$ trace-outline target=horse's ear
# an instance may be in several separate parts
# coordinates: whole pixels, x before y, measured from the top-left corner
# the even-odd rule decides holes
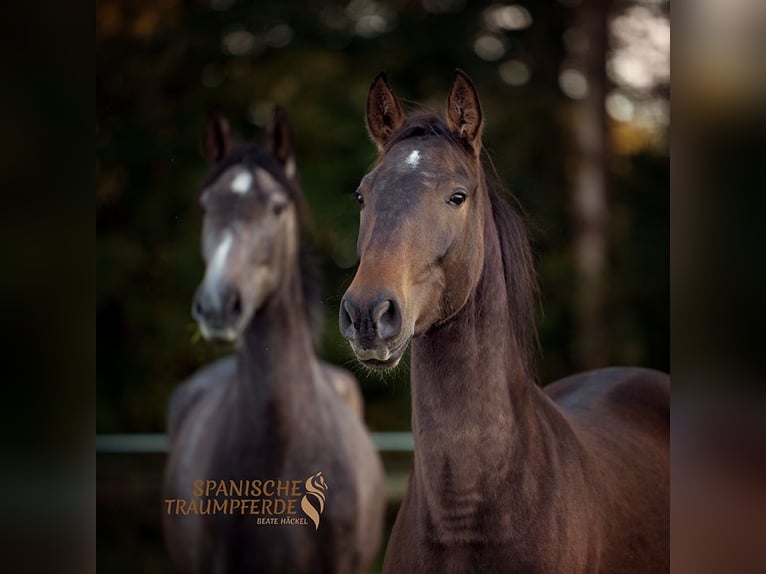
[[[229,124],[225,116],[219,110],[215,109],[210,112],[205,126],[203,138],[203,151],[206,158],[211,162],[216,163],[222,159],[231,150],[232,146]]]
[[[384,148],[391,135],[404,123],[405,115],[398,99],[388,84],[385,73],[381,72],[373,81],[370,87],[368,95],[366,117],[368,132],[380,151]]]
[[[267,141],[268,149],[283,167],[289,180],[294,180],[296,173],[296,168],[294,151],[290,127],[285,110],[279,106],[275,106],[272,119],[268,129],[268,139]]]
[[[447,100],[447,111],[446,116],[449,129],[478,157],[481,149],[481,136],[483,124],[483,116],[479,99],[478,93],[471,79],[462,70],[458,69]]]

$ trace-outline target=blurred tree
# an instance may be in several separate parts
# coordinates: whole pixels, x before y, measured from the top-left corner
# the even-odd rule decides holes
[[[564,69],[560,83],[567,93],[580,100],[576,103],[572,127],[575,146],[575,161],[572,205],[575,236],[573,241],[575,266],[577,270],[575,306],[576,328],[579,335],[574,342],[576,366],[585,370],[607,364],[609,360],[605,310],[605,284],[607,280],[608,218],[608,183],[609,153],[605,104],[607,91],[606,63],[608,28],[611,0],[583,2],[576,11],[574,29],[586,39],[578,55],[578,68]]]

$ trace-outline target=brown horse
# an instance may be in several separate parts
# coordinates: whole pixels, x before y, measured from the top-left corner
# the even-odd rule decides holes
[[[202,245],[207,268],[193,305],[193,313],[205,338],[236,342],[236,354],[201,370],[176,390],[169,405],[168,427],[171,443],[164,484],[166,542],[175,568],[182,573],[358,573],[367,570],[379,547],[384,509],[383,467],[360,417],[343,400],[358,408],[360,402],[355,380],[347,372],[320,362],[314,353],[310,325],[310,281],[302,281],[300,226],[304,202],[299,188],[288,125],[283,112],[276,110],[269,137],[269,152],[249,144],[232,150],[225,118],[213,115],[206,129],[206,151],[216,166],[203,185],[201,201],[205,212]],[[274,494],[273,487],[248,491],[254,481],[296,481],[300,488],[276,492],[283,497],[282,510],[276,524],[262,521],[276,513],[277,499],[262,500]],[[187,511],[193,499],[204,510],[207,498],[224,503],[228,492],[229,504],[235,499],[258,499],[247,503],[248,513]],[[208,484],[225,485],[226,491],[201,492],[196,487]],[[290,496],[293,504],[292,523],[281,523]]]
[[[382,74],[373,81],[367,101],[367,127],[380,152],[375,168],[363,178],[356,195],[361,207],[358,247],[361,265],[341,304],[340,328],[360,362],[372,368],[386,369],[396,366],[411,341],[412,425],[415,443],[414,469],[387,548],[383,570],[388,573],[655,573],[668,571],[669,377],[661,372],[636,368],[610,368],[572,376],[541,389],[535,383],[536,334],[534,325],[535,275],[523,221],[502,198],[493,173],[483,161],[481,138],[483,115],[472,80],[458,70],[447,101],[446,120],[434,114],[406,115]]]

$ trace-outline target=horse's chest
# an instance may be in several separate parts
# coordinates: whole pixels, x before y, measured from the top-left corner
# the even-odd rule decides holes
[[[386,574],[402,572],[418,572],[438,574],[496,572],[500,573],[559,574],[563,572],[594,572],[594,568],[586,569],[587,549],[578,544],[564,549],[560,546],[566,543],[564,538],[558,540],[552,535],[555,525],[541,522],[541,516],[526,512],[505,504],[497,497],[480,496],[480,493],[462,492],[458,497],[442,490],[429,498],[424,491],[415,489],[408,494],[410,498],[399,514],[386,556]]]

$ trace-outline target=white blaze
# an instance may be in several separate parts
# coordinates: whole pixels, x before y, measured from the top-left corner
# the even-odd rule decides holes
[[[226,262],[233,243],[233,236],[231,232],[227,231],[221,241],[216,248],[206,274],[207,276],[207,281],[216,282],[224,272]]]
[[[235,193],[242,194],[246,193],[250,190],[252,183],[252,174],[248,171],[241,171],[233,180],[231,186],[231,191]]]
[[[420,154],[419,150],[413,150],[406,159],[406,163],[413,168],[415,168],[418,166],[420,159]]]

